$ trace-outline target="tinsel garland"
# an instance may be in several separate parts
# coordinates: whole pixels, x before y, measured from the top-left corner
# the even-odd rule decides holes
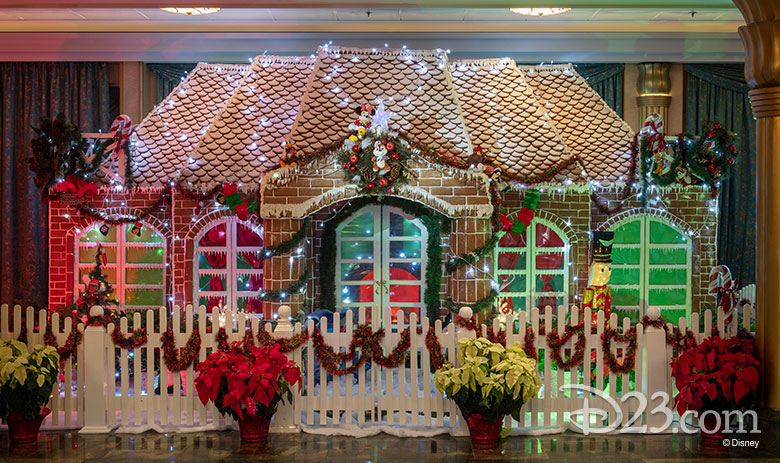
[[[493,307],[495,300],[498,296],[499,292],[493,289],[491,289],[490,293],[485,297],[473,303],[456,303],[451,298],[447,298],[443,303],[445,307],[449,309],[451,312],[456,313],[459,311],[460,307],[467,306],[471,308],[474,314],[480,313],[488,309]]]
[[[469,330],[475,332],[478,337],[482,335],[481,330],[474,319],[466,319],[458,315],[455,318],[455,324],[458,326]],[[503,330],[495,331],[492,326],[487,326],[486,333],[487,339],[492,342],[502,344],[500,345],[506,346],[506,332]]]
[[[115,325],[111,335],[112,342],[118,347],[126,350],[130,350],[141,347],[147,344],[148,340],[147,332],[145,326],[144,328],[133,330],[127,337],[123,334],[119,325]]]
[[[430,354],[432,367],[437,370],[443,366],[446,362],[441,345],[436,335],[434,327],[429,327],[428,333],[426,334],[425,343],[427,349]]]
[[[77,327],[73,327],[63,346],[59,346],[55,336],[52,330],[51,321],[48,322],[44,334],[44,344],[48,346],[55,347],[60,357],[60,362],[66,362],[71,356],[75,359],[77,355],[78,347],[82,341],[83,334]]]
[[[442,269],[441,262],[441,233],[450,233],[450,220],[441,214],[437,213],[418,203],[403,198],[383,196],[364,196],[351,200],[337,215],[325,222],[325,227],[322,234],[322,244],[320,252],[320,274],[317,282],[320,286],[320,307],[332,309],[336,307],[336,242],[338,226],[362,208],[368,205],[378,204],[396,207],[407,213],[419,218],[427,230],[428,234],[426,248],[428,260],[425,277],[426,286],[423,298],[426,306],[426,315],[432,320],[438,318],[441,304],[439,293],[441,286]]]
[[[163,355],[167,369],[173,372],[177,372],[187,369],[196,359],[201,347],[201,339],[198,327],[195,327],[191,335],[183,348],[179,349],[175,348],[175,342],[172,327],[169,326],[165,333],[162,334],[161,341],[163,351]]]
[[[526,330],[524,338],[524,350],[527,356],[537,361],[538,363],[538,352],[535,345],[536,339],[533,329],[530,327],[526,327]]]
[[[580,365],[584,359],[584,352],[586,339],[584,331],[584,323],[582,322],[577,325],[567,325],[563,336],[560,336],[557,331],[553,329],[546,337],[547,343],[550,348],[551,359],[554,361],[559,369],[567,370]],[[564,361],[562,357],[561,348],[575,335],[579,336],[574,347],[574,351],[570,356],[568,360]]]
[[[626,374],[630,372],[634,369],[637,346],[637,337],[636,328],[632,327],[626,333],[620,334],[616,329],[607,327],[601,336],[603,355],[605,365],[613,372],[617,374]],[[611,351],[611,342],[613,338],[618,342],[624,343],[628,343],[628,347],[624,351],[623,361],[619,363]]]
[[[308,332],[305,330],[288,338],[275,338],[262,327],[259,327],[257,335],[257,339],[260,345],[266,347],[270,347],[277,344],[281,353],[288,353],[294,351],[303,345],[309,338]],[[249,336],[252,332],[248,330]]]
[[[266,301],[279,301],[287,298],[294,294],[299,293],[305,288],[310,278],[310,273],[307,268],[299,277],[299,278],[285,289],[281,291],[277,290],[267,290],[262,292],[258,295],[258,299]]]
[[[315,328],[311,336],[316,356],[321,366],[329,373],[335,376],[341,376],[351,374],[358,370],[367,360],[371,359],[377,364],[386,368],[396,368],[403,364],[409,352],[410,344],[410,332],[408,328],[402,332],[400,341],[387,357],[382,354],[381,340],[384,336],[384,329],[381,328],[375,332],[372,331],[369,324],[358,325],[355,330],[350,344],[345,352],[335,352],[332,347],[326,344],[319,328]],[[340,364],[353,360],[352,366],[341,368]],[[360,348],[360,355],[355,359],[356,353]]]
[[[217,331],[215,338],[217,344],[218,350],[223,351],[228,351],[229,349],[228,336],[225,327],[220,327]],[[250,334],[251,334],[251,330],[247,330]]]

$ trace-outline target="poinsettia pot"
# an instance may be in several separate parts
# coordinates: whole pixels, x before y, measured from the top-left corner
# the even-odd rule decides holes
[[[504,417],[503,415],[494,420],[490,419],[478,412],[474,412],[467,418],[467,422],[470,434],[472,445],[475,447],[480,447],[484,448],[497,446]]]
[[[301,377],[299,367],[281,352],[278,345],[256,347],[250,339],[239,342],[234,342],[225,350],[219,350],[211,354],[197,366],[198,375],[195,379],[195,385],[199,398],[205,406],[210,400],[221,414],[230,416],[239,423],[242,439],[246,442],[258,442],[267,439],[269,423],[280,403],[292,403],[294,385],[301,386]]]
[[[240,433],[242,442],[254,443],[262,442],[268,439],[270,420],[258,414],[245,414],[240,418],[238,420]]]
[[[700,435],[702,439],[705,443],[709,443],[716,442],[719,446],[725,437],[724,431],[726,424],[725,420],[727,415],[711,410],[702,410],[699,415]]]
[[[40,428],[44,419],[52,412],[49,408],[44,408],[39,417],[33,419],[27,420],[17,413],[10,414],[5,420],[9,429],[9,439],[14,444],[21,444],[34,442],[38,439]]]
[[[55,347],[38,345],[29,350],[25,344],[19,341],[0,341],[0,417],[9,427],[9,434],[12,442],[19,443],[36,441],[42,420],[51,412],[45,406],[48,402],[57,379],[60,358]]]

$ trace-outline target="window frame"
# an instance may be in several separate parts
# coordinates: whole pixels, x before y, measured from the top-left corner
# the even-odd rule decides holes
[[[640,249],[640,264],[620,264],[612,263],[613,269],[618,268],[635,268],[640,270],[640,284],[608,284],[613,290],[617,288],[639,289],[639,306],[624,306],[612,305],[612,309],[627,311],[639,310],[639,320],[646,315],[649,306],[650,289],[686,289],[686,305],[656,306],[661,310],[684,310],[689,321],[692,310],[692,258],[693,242],[692,237],[679,228],[676,224],[662,217],[650,214],[636,214],[621,220],[610,226],[611,232],[633,221],[641,220],[640,233],[640,242],[636,244],[613,244],[613,250],[617,248]],[[687,270],[687,276],[685,285],[650,284],[650,270],[664,268],[683,268]],[[651,249],[686,249],[686,264],[650,264],[650,253]],[[669,227],[686,239],[685,243],[651,243],[649,239],[650,233],[650,224],[653,221]]]
[[[565,305],[569,304],[570,290],[570,270],[572,263],[570,259],[571,241],[563,231],[550,221],[536,217],[526,231],[526,247],[500,247],[500,241],[507,232],[499,232],[499,241],[493,254],[493,268],[496,279],[500,285],[499,275],[526,275],[526,290],[522,292],[499,292],[498,300],[513,298],[525,297],[525,308],[514,307],[515,312],[522,310],[529,311],[536,306],[538,299],[542,297],[562,297]],[[564,243],[564,247],[544,248],[536,248],[536,227],[537,223],[552,229]],[[526,263],[525,270],[500,270],[499,265],[499,256],[503,251],[512,253],[519,252],[525,254]],[[536,277],[543,274],[562,275],[564,291],[546,292],[536,291]],[[536,256],[544,253],[553,254],[559,252],[563,254],[563,270],[545,270],[541,271],[536,268]],[[540,254],[536,249],[548,251]]]
[[[200,306],[200,297],[223,297],[225,301],[225,307],[237,311],[239,297],[251,296],[255,297],[265,289],[265,265],[260,269],[237,269],[237,262],[238,252],[258,252],[264,249],[265,241],[263,225],[241,220],[234,216],[228,216],[209,222],[196,236],[193,243],[193,304]],[[200,255],[205,252],[226,252],[226,269],[199,269]],[[203,236],[211,230],[222,224],[226,224],[226,242],[225,247],[206,247],[199,244]],[[225,275],[225,291],[200,291],[200,284],[201,272],[205,270],[210,275]],[[243,247],[237,247],[237,228],[239,224],[253,230],[261,238],[261,246]],[[261,289],[255,291],[238,291],[236,279],[240,275],[253,275],[260,274]],[[265,315],[265,306],[257,315]]]
[[[125,224],[109,225],[116,228],[116,240],[112,242],[100,242],[104,248],[115,248],[116,263],[109,263],[103,266],[104,269],[115,269],[117,282],[113,284],[115,297],[119,302],[119,306],[124,310],[133,310],[156,309],[165,305],[167,295],[168,259],[168,239],[160,230],[148,223],[142,221],[143,227],[148,228],[163,239],[160,246],[126,242],[126,235],[132,223]],[[74,243],[74,301],[82,290],[78,287],[82,284],[80,277],[82,269],[94,269],[95,262],[84,263],[80,262],[80,249],[86,248],[97,249],[97,244],[93,242],[81,242],[82,238],[92,230],[99,230],[103,223],[95,223],[85,228],[77,234]],[[162,297],[159,305],[126,305],[125,289],[157,289],[161,289]],[[138,263],[128,263],[126,259],[126,248],[159,248],[163,249],[162,264]],[[126,284],[126,269],[162,269],[162,280],[160,284]]]

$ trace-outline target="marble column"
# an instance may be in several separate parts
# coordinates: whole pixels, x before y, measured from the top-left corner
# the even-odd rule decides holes
[[[777,46],[780,41],[780,2],[761,0],[733,0],[745,19],[746,25],[738,28],[746,53],[745,77],[750,89],[749,94],[754,115],[757,120],[756,138],[757,144],[757,263],[757,318],[756,322],[757,344],[762,365],[762,379],[761,404],[775,410],[780,410],[780,316],[779,302],[780,298],[780,50]]]
[[[641,127],[648,116],[654,112],[659,114],[665,122],[669,120],[669,109],[671,102],[671,88],[670,67],[670,63],[639,63],[637,66],[639,72],[637,78],[637,104],[639,112],[639,126]]]

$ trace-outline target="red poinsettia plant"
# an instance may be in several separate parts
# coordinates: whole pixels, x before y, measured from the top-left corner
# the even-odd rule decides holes
[[[706,410],[720,411],[744,408],[750,408],[755,402],[759,376],[759,362],[756,355],[756,347],[753,338],[745,334],[725,340],[715,336],[706,339],[700,344],[686,350],[678,357],[672,361],[673,375],[679,393],[675,397],[675,402],[678,412],[682,415],[686,409],[702,412]]]
[[[297,384],[300,390],[301,384],[301,374],[297,365],[280,352],[277,344],[271,347],[258,347],[242,341],[232,343],[227,351],[216,351],[209,356],[197,366],[198,375],[195,379],[195,386],[201,401],[205,406],[211,400],[220,413],[229,415],[235,419],[242,419],[245,414],[258,415],[269,421],[276,411],[278,404],[286,399],[288,403],[292,403],[292,387]]]

